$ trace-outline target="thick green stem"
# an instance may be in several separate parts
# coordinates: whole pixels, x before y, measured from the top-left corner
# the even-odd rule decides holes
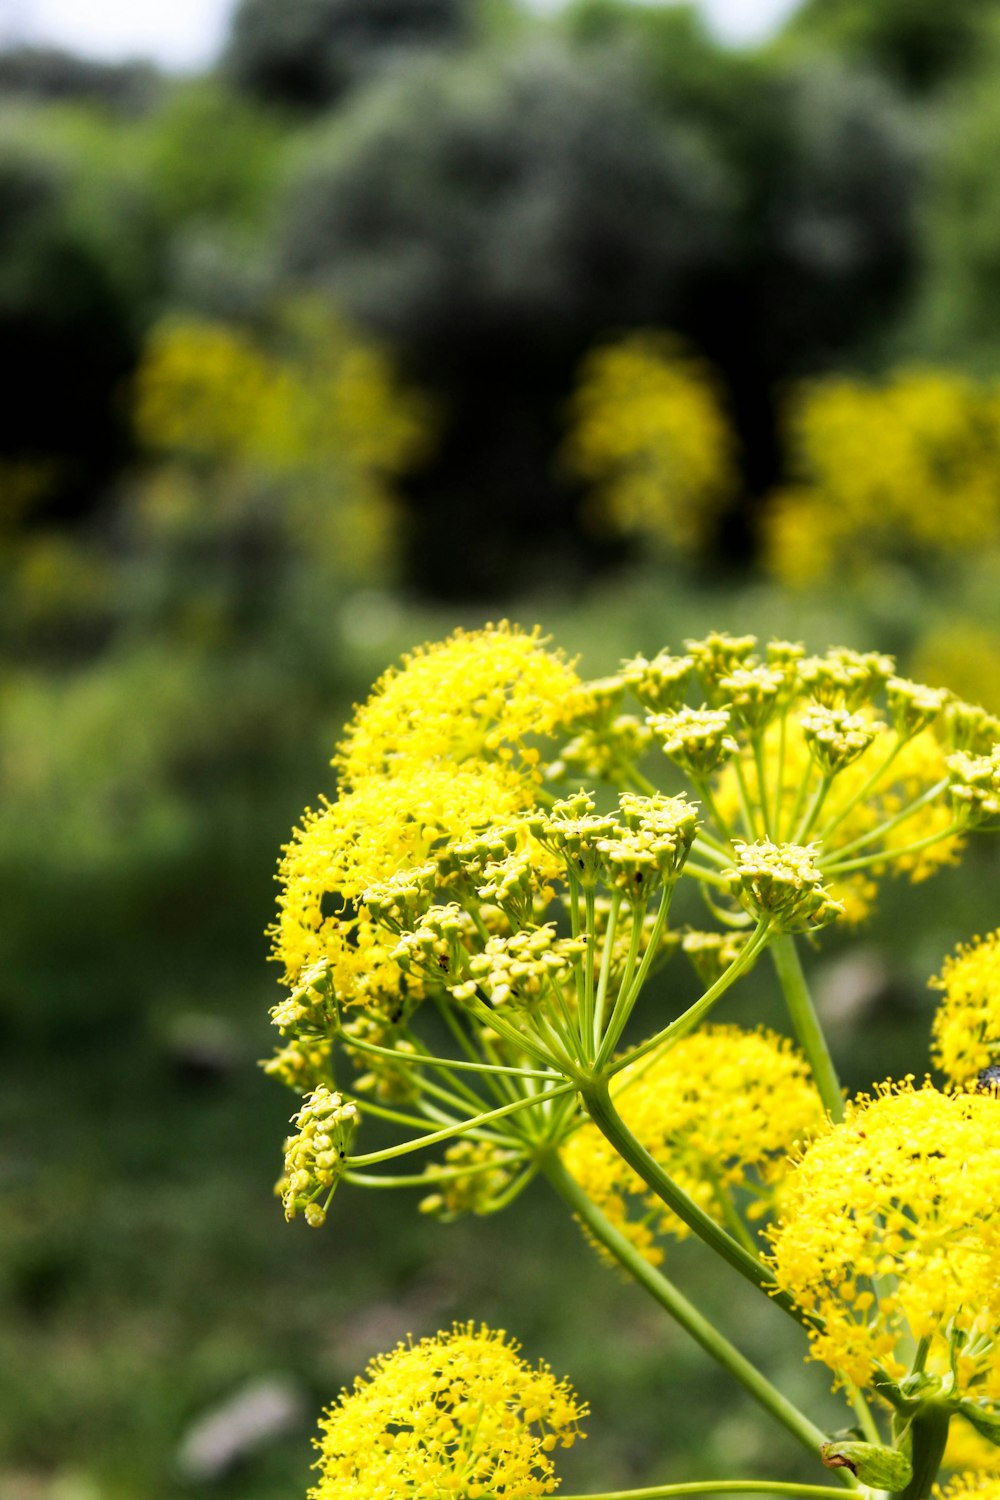
[[[606,1080],[598,1078],[581,1087],[581,1097],[592,1119],[609,1142],[654,1193],[715,1252],[754,1285],[771,1296],[773,1301],[804,1327],[814,1326],[786,1293],[777,1290],[773,1274],[700,1207],[662,1168],[631,1132],[614,1107]]]
[[[796,1035],[809,1063],[824,1106],[833,1121],[838,1122],[843,1119],[844,1105],[841,1087],[803,972],[794,937],[788,933],[772,939],[771,953]]]
[[[925,1500],[930,1494],[940,1469],[947,1442],[952,1409],[942,1404],[927,1402],[915,1413],[909,1425],[913,1474],[909,1484],[901,1493],[900,1500]]]
[[[648,1262],[622,1233],[608,1221],[558,1159],[553,1155],[544,1165],[545,1174],[552,1185],[594,1237],[700,1346],[738,1381],[751,1395],[816,1457],[826,1435],[778,1391],[682,1294],[674,1285]]]

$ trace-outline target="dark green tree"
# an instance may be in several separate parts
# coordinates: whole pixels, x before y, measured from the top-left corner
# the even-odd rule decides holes
[[[948,128],[934,163],[925,211],[926,261],[920,303],[907,337],[910,345],[931,358],[965,363],[985,374],[994,375],[1000,328],[1000,177],[996,169],[996,151],[1000,121],[1000,47],[989,48],[977,75],[954,101]]]
[[[336,101],[352,86],[371,77],[376,70],[416,51],[450,46],[465,39],[469,26],[472,0],[293,0],[241,0],[234,13],[221,67],[239,88],[262,100],[296,107],[322,108]]]
[[[793,16],[785,32],[786,42],[820,52],[836,52],[849,64],[870,67],[907,89],[923,94],[934,90],[967,72],[975,63],[988,25],[1000,12],[995,0],[846,0],[808,0]]]
[[[442,451],[414,494],[414,556],[429,587],[464,592],[508,583],[545,542],[569,558],[573,498],[553,480],[553,447],[575,364],[590,342],[616,328],[652,322],[689,330],[707,279],[730,255],[731,184],[703,132],[684,122],[665,123],[644,98],[641,76],[621,58],[581,58],[556,45],[493,53],[411,70],[369,94],[318,139],[290,194],[283,238],[283,267],[293,278],[325,287],[353,318],[396,343],[419,379],[443,395],[449,420]]]
[[[293,276],[324,285],[358,320],[401,346],[418,377],[442,392],[453,415],[444,450],[420,487],[414,554],[432,588],[454,579],[508,578],[526,527],[554,539],[571,521],[573,500],[552,481],[555,428],[576,361],[588,343],[621,329],[649,324],[679,331],[721,367],[742,439],[749,493],[762,493],[778,475],[775,392],[783,378],[813,372],[884,335],[907,295],[916,255],[914,216],[922,145],[912,117],[886,81],[842,70],[729,53],[710,40],[690,14],[596,0],[570,15],[570,46],[522,46],[411,72],[363,98],[320,138],[291,191],[284,234],[284,266]],[[475,575],[456,571],[449,553],[453,539],[475,554],[480,537],[482,557]],[[485,512],[512,525],[506,543],[489,529],[468,497],[495,493]],[[724,524],[725,549],[740,556],[749,542],[745,515]]]
[[[121,459],[127,441],[123,416],[116,407],[116,391],[135,357],[137,332],[128,302],[103,260],[73,219],[68,178],[54,163],[7,146],[0,157],[0,334],[10,375],[0,413],[0,460],[18,470],[36,468],[40,478],[39,502],[62,513],[88,507],[101,483]]]

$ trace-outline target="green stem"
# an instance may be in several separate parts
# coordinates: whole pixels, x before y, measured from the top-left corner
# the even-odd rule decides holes
[[[751,1480],[701,1481],[585,1495],[560,1495],[560,1500],[671,1500],[675,1497],[726,1494],[748,1494],[804,1497],[804,1500],[843,1500],[843,1491],[824,1486],[756,1479]]]
[[[439,1183],[486,1174],[510,1163],[497,1156],[478,1165],[465,1165],[412,1174],[385,1175],[358,1173],[347,1171],[343,1173],[343,1180],[358,1186],[375,1188],[436,1187]],[[513,1151],[510,1155],[511,1162],[519,1159]]]
[[[925,1500],[930,1493],[937,1477],[946,1447],[952,1410],[943,1404],[927,1402],[915,1413],[909,1426],[913,1472],[910,1482],[900,1496],[900,1500]]]
[[[485,1112],[472,1119],[464,1119],[442,1129],[382,1150],[347,1158],[346,1169],[352,1170],[377,1164],[470,1132],[479,1127],[550,1099],[558,1098],[570,1091],[572,1085],[567,1083],[537,1095],[530,1095],[497,1109]]]
[[[423,1050],[405,1051],[386,1047],[351,1037],[348,1044],[351,1050],[388,1058],[408,1066],[416,1065],[437,1068],[447,1071],[469,1071],[493,1075],[500,1074],[521,1078],[534,1078],[552,1082],[554,1076],[551,1071],[524,1069],[481,1062],[442,1058]],[[408,1035],[407,1039],[415,1049],[419,1044]]]
[[[908,845],[884,849],[867,856],[860,856],[851,860],[835,859],[827,864],[820,858],[819,863],[825,874],[838,875],[870,866],[874,864],[887,863],[917,852],[954,835],[962,830],[962,825],[956,819],[950,825]]]
[[[791,934],[783,934],[773,939],[770,947],[776,970],[797,1037],[809,1063],[824,1106],[833,1121],[843,1120],[844,1106],[841,1086],[805,979],[794,938]]]
[[[565,1056],[556,1056],[541,1038],[523,1032],[508,1023],[497,1010],[478,994],[463,1002],[463,1006],[482,1023],[505,1039],[517,1050],[523,1051],[545,1066],[561,1074],[565,1074],[568,1060]]]
[[[781,842],[781,824],[782,806],[784,794],[784,780],[786,755],[788,710],[787,705],[781,715],[780,722],[778,757],[775,785],[774,819],[773,824],[775,831],[775,842]],[[765,794],[762,789],[762,799]]]
[[[759,836],[751,800],[743,762],[743,756],[741,752],[735,758],[733,763],[735,768],[739,799],[744,826],[748,840],[753,841]]]
[[[749,1252],[712,1218],[669,1176],[631,1132],[612,1102],[606,1079],[598,1078],[581,1087],[581,1097],[591,1118],[617,1152],[656,1195],[716,1253],[755,1286],[771,1296],[777,1305],[805,1327],[814,1326],[811,1320],[799,1310],[787,1294],[778,1290],[773,1274],[757,1257]]]
[[[819,815],[833,781],[833,776],[824,773],[820,780],[807,813],[799,824],[793,838],[793,842],[800,845],[804,843],[815,822]]]
[[[641,794],[648,796],[656,796],[661,789],[648,778],[632,763],[619,760],[618,764],[622,770],[626,772],[626,777]]]
[[[689,1008],[660,1031],[615,1060],[609,1071],[615,1073],[668,1042],[685,1035],[697,1025],[741,974],[751,966],[760,950],[768,942],[769,926],[762,920],[737,956],[709,989]]]
[[[685,872],[695,878],[722,889],[728,889],[729,884],[722,874],[708,869],[689,859],[685,865]],[[732,862],[728,862],[731,869]]]
[[[876,1445],[881,1445],[883,1440],[864,1394],[854,1383],[844,1379],[844,1384],[860,1426],[867,1440]]]
[[[636,1248],[598,1209],[556,1156],[551,1156],[542,1167],[551,1184],[587,1228],[590,1233],[702,1348],[737,1380],[752,1397],[767,1410],[815,1456],[826,1436],[779,1391],[683,1295],[675,1286],[645,1259]]]
[[[731,866],[733,857],[731,847],[724,844],[707,832],[704,823],[699,823],[692,849],[707,858],[713,859],[723,868]]]
[[[846,803],[842,805],[828,822],[822,828],[818,836],[824,843],[828,840],[831,833],[836,829],[861,801],[867,798],[888,771],[899,754],[905,742],[897,735],[894,743],[888,755],[871,773]]]
[[[758,791],[758,802],[761,812],[763,837],[769,840],[772,836],[771,830],[772,826],[767,799],[763,732],[759,732],[754,735],[752,740],[754,760]]]
[[[584,887],[586,941],[587,945],[585,959],[583,1005],[579,1029],[581,1042],[592,1032],[595,1001],[594,967],[596,956],[596,888],[591,880]]]
[[[728,824],[721,816],[716,804],[707,778],[699,778],[692,776],[691,780],[700,801],[707,811],[718,832],[719,838],[727,851],[731,851],[731,832]],[[698,829],[705,837],[709,836],[705,830]]]
[[[629,961],[603,1038],[597,1052],[595,1068],[603,1067],[612,1054],[637,1000],[657,954],[663,929],[667,919],[672,896],[673,885],[665,885],[662,891],[659,907],[647,940],[647,945],[637,972],[632,968],[632,945],[630,944]],[[633,912],[633,938],[642,938],[642,918],[638,912]]]
[[[582,1038],[591,1058],[599,1053],[605,1019],[605,1010],[613,949],[623,897],[617,889],[612,894],[604,938],[597,992],[595,999],[592,1035],[589,1039]],[[636,914],[633,910],[633,922],[629,957],[634,965],[633,955],[641,935],[642,920],[639,916],[637,933],[635,918]]]
[[[937,799],[949,785],[948,778],[942,778],[899,812],[837,849],[838,858],[875,841],[905,821],[924,806]]]

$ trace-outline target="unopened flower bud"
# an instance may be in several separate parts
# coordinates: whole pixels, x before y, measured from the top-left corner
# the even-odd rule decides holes
[[[737,842],[734,846],[737,862],[736,868],[725,873],[731,891],[757,920],[767,920],[784,932],[814,930],[843,915],[844,907],[825,889],[821,872],[814,862],[814,846],[778,844],[764,840],[749,844]]]
[[[705,780],[727,759],[738,751],[737,741],[730,732],[731,717],[727,708],[703,708],[699,709],[685,708],[672,715],[657,715],[650,718],[650,726],[664,753],[685,772],[697,780]]]

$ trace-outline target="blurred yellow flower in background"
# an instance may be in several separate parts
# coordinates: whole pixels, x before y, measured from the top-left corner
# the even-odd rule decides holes
[[[736,441],[708,366],[684,352],[678,341],[664,334],[639,333],[593,349],[583,362],[569,406],[569,429],[563,445],[563,462],[570,473],[592,486],[587,514],[595,528],[636,534],[672,549],[691,552],[708,539],[721,511],[737,491]]]

